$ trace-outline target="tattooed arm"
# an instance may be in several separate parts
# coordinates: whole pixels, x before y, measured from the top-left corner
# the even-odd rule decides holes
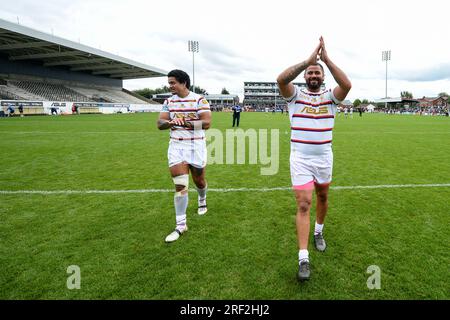
[[[288,98],[293,95],[295,90],[293,85],[291,82],[303,71],[310,65],[316,63],[320,54],[322,43],[320,43],[308,59],[300,63],[290,67],[284,71],[278,76],[277,80],[280,92],[283,97]]]
[[[157,122],[157,126],[159,130],[164,130],[170,128],[169,121],[170,123],[170,117],[168,112],[162,112],[161,114],[160,112],[159,118]]]

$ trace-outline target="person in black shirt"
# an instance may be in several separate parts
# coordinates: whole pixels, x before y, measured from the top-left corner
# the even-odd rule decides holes
[[[23,107],[22,103],[20,103],[18,109],[21,117],[25,116],[23,114]]]
[[[237,126],[238,128],[239,126],[240,118],[240,114],[242,111],[242,107],[238,105],[232,107],[233,113],[233,126],[234,128],[236,122]]]

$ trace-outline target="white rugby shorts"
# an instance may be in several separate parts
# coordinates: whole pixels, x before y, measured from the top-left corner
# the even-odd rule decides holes
[[[319,184],[319,185],[331,183],[332,178],[333,160],[333,153],[331,152],[323,156],[308,158],[303,156],[295,151],[291,151],[290,158],[290,168],[292,185],[294,189],[313,189],[315,184]]]
[[[197,141],[193,146],[189,148],[170,143],[168,150],[168,159],[169,167],[185,162],[197,168],[204,168],[207,163],[207,153],[206,144],[203,139],[203,141]]]

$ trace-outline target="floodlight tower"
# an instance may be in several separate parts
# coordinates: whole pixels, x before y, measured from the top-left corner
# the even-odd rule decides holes
[[[194,61],[195,61],[194,57],[195,53],[198,53],[199,51],[199,45],[198,41],[194,41],[190,40],[188,42],[188,51],[191,52],[192,52],[193,62],[193,91],[195,94],[195,66]]]
[[[385,99],[386,99],[385,103],[385,107],[387,110],[387,75],[388,65],[388,61],[391,60],[391,50],[387,50],[389,51],[382,51],[382,61],[386,61],[386,78],[385,95]]]

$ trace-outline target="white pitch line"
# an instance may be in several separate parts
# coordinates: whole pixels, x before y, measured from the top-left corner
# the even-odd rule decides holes
[[[0,190],[0,194],[37,194],[42,195],[65,194],[109,194],[132,193],[172,193],[174,189],[140,189],[136,190],[47,190],[17,190],[13,191],[5,190]],[[380,189],[403,188],[418,188],[441,187],[450,187],[450,183],[446,183],[444,184],[415,184],[393,185],[384,185],[362,186],[331,186],[330,190],[344,190],[367,189]],[[208,192],[263,192],[280,191],[291,190],[291,187],[274,187],[272,188],[209,188]],[[189,190],[192,192],[197,192],[194,190]]]
[[[144,134],[149,134],[153,133],[149,130],[145,131],[18,131],[4,130],[0,130],[0,134],[62,134],[66,135],[81,134],[135,134],[139,133]],[[372,135],[387,134],[401,134],[410,135],[412,134],[419,135],[430,134],[428,135],[443,134],[450,134],[450,131],[431,131],[433,132],[425,131],[377,131],[375,132],[368,132],[364,133],[367,135],[374,134]],[[337,131],[336,134],[355,134],[355,131]],[[289,133],[286,129],[284,131]],[[282,129],[279,130],[283,131]]]
[[[78,132],[57,131],[53,132],[37,131],[0,131],[0,134],[26,134],[24,135],[31,134],[61,134],[71,136],[75,134],[128,134],[151,134],[151,132],[141,131],[124,131],[120,132],[116,131],[92,131]]]

